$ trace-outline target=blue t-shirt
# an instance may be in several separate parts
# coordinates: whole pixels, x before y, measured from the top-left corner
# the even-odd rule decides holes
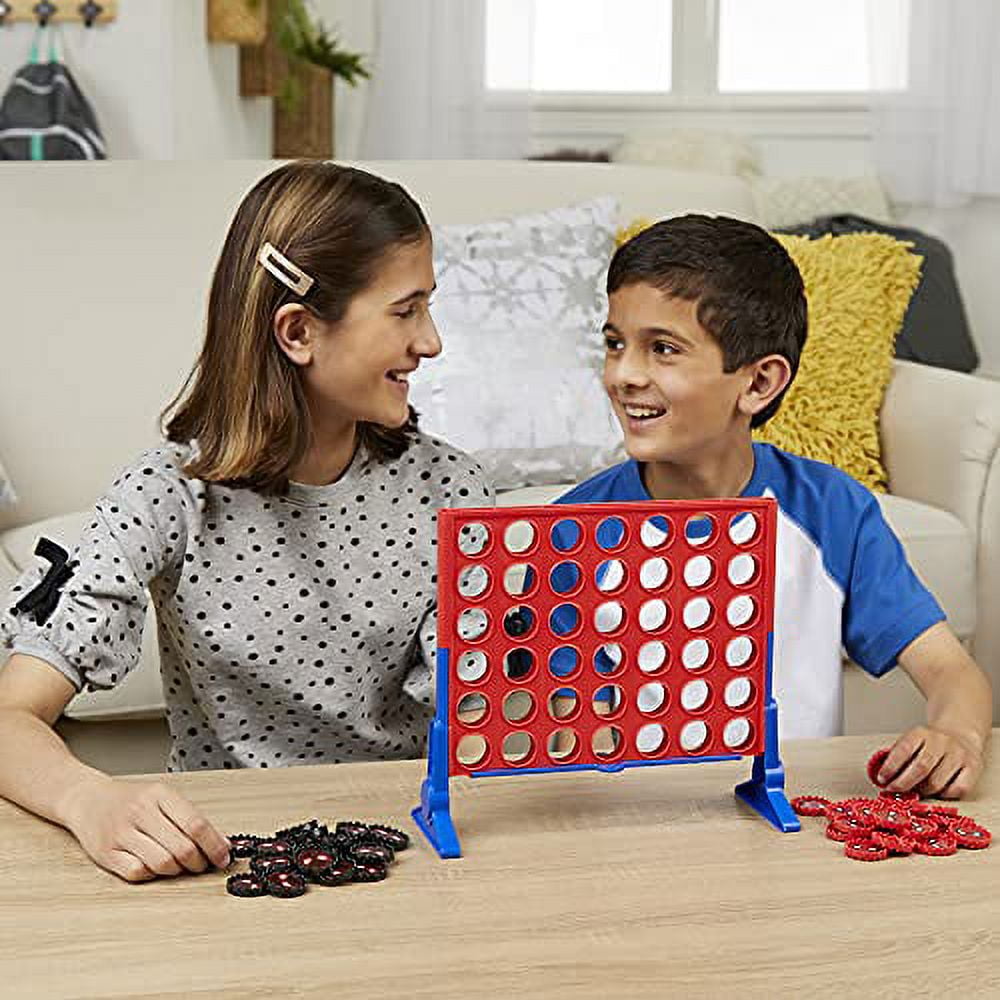
[[[778,504],[774,637],[773,691],[779,706],[782,739],[836,736],[842,729],[842,649],[867,672],[878,677],[895,665],[899,652],[932,625],[946,618],[941,607],[911,569],[899,540],[884,519],[875,496],[839,468],[799,457],[767,444],[754,443],[754,472],[742,495],[774,497]],[[652,500],[642,480],[639,462],[630,459],[587,480],[558,499],[557,503],[598,503]]]

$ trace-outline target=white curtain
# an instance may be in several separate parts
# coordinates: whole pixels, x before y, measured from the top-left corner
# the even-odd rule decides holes
[[[904,54],[908,61],[908,87],[902,91],[883,91],[876,100],[873,113],[876,157],[882,178],[894,201],[937,206],[954,206],[974,196],[1000,196],[1000,4],[993,0],[909,0],[909,34],[888,28],[899,22],[886,15],[886,0],[870,4],[873,71],[876,84],[892,77],[893,67]]]
[[[530,0],[502,0],[524,7],[523,38],[513,40],[518,66],[523,58],[525,89],[497,94],[485,90],[487,0],[376,0],[376,48],[373,77],[366,108],[366,123],[360,151],[364,159],[508,159],[524,157],[529,152],[530,132],[529,91],[533,22]]]

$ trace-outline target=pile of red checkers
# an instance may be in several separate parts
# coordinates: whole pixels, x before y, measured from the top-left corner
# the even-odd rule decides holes
[[[406,833],[388,826],[351,821],[338,822],[333,832],[316,818],[265,836],[241,834],[229,836],[232,859],[249,859],[249,871],[230,875],[227,880],[227,893],[241,897],[272,896],[282,898],[302,896],[310,885],[333,886],[364,882],[376,882],[385,879],[396,853],[409,847],[409,838]]]
[[[791,804],[796,813],[803,816],[827,818],[826,836],[845,844],[846,857],[864,861],[882,861],[892,855],[901,856],[915,854],[942,856],[955,854],[958,849],[983,849],[990,845],[992,834],[969,817],[960,815],[956,807],[922,801],[916,791],[901,793],[880,790],[878,798],[852,798],[835,802],[819,796],[800,796],[792,799]],[[877,775],[890,751],[885,747],[874,754],[866,765],[869,777],[878,788]]]

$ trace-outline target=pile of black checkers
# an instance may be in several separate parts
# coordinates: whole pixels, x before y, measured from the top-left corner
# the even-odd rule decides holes
[[[396,853],[409,847],[409,838],[406,833],[388,826],[351,821],[338,822],[333,832],[316,818],[279,831],[269,836],[242,834],[228,836],[232,859],[249,859],[249,871],[229,875],[226,886],[228,893],[244,898],[266,896],[291,898],[303,895],[310,884],[322,886],[337,886],[352,883],[376,882],[385,879]]]
[[[862,861],[882,861],[894,856],[922,855],[931,856],[954,855],[959,849],[976,850],[987,848],[991,842],[991,833],[970,817],[961,815],[955,806],[921,801],[918,792],[887,792],[879,783],[878,774],[889,753],[889,748],[882,748],[873,755],[867,765],[868,777],[880,789],[878,798],[853,798],[837,801],[814,795],[799,796],[791,800],[792,807],[798,815],[824,818],[827,822],[826,837],[843,843],[846,857]]]

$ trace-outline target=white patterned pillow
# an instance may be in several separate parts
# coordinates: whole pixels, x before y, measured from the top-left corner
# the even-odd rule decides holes
[[[502,221],[433,227],[437,285],[432,312],[444,346],[442,356],[424,364],[413,380],[412,401],[421,414],[421,426],[475,455],[499,489],[577,481],[619,459],[621,433],[600,384],[600,370],[603,348],[600,331],[606,315],[605,281],[618,223],[617,200],[605,197],[584,203]]]

